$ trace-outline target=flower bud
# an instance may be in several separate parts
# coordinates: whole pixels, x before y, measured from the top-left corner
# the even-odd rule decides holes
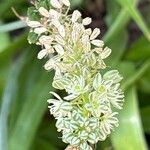
[[[97,28],[96,27],[90,37],[90,40],[93,40],[97,38],[100,33],[100,29]]]
[[[49,13],[44,7],[40,7],[39,9],[39,13],[43,16],[49,18]]]
[[[104,42],[101,40],[95,40],[91,41],[92,44],[98,47],[103,47],[104,46]]]
[[[64,50],[62,46],[60,45],[55,45],[54,47],[57,53],[61,55],[65,54],[64,53]]]
[[[46,49],[42,49],[44,50],[41,50],[38,54],[37,58],[39,59],[43,59],[46,55],[47,54],[47,50]]]
[[[41,25],[41,23],[37,21],[27,21],[27,25],[32,28],[40,27]]]
[[[83,19],[82,23],[84,24],[82,25],[86,25],[84,26],[91,24],[92,20],[90,17],[85,17],[87,18]]]
[[[81,16],[81,13],[77,10],[75,10],[72,15],[72,19],[71,19],[74,24]]]

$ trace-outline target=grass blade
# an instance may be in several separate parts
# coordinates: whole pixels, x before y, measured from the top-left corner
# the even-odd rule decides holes
[[[132,1],[128,0],[117,0],[117,2],[121,4],[123,7],[124,8],[126,8],[131,17],[132,17],[139,27],[143,33],[147,38],[150,42],[150,32],[146,24],[145,23],[143,18],[137,8],[133,5]]]
[[[16,96],[13,94],[15,94],[17,89],[17,85],[18,77],[23,65],[24,65],[25,59],[26,54],[25,56],[25,54],[19,58],[20,59],[16,61],[10,70],[7,85],[6,83],[6,87],[2,98],[2,102],[0,114],[0,149],[3,150],[7,150],[7,144],[8,146],[7,140],[8,142],[7,131],[8,130],[7,128],[8,118],[10,111],[11,104],[14,96]]]
[[[126,100],[124,108],[121,112],[119,116],[120,124],[119,128],[113,133],[112,138],[113,145],[115,149],[116,150],[147,150],[147,146],[145,142],[144,136],[139,113],[137,101],[137,98],[136,89],[133,87],[127,91],[125,100]]]
[[[44,75],[45,76],[41,76],[40,80],[38,82],[35,86],[33,90],[32,89],[32,94],[28,97],[20,113],[15,127],[13,131],[10,139],[9,146],[10,150],[28,150],[30,147],[32,143],[36,132],[40,122],[44,114],[46,107],[47,109],[47,104],[46,100],[48,99],[48,92],[52,89],[46,85],[49,83],[48,77]],[[19,141],[19,146],[18,144]]]

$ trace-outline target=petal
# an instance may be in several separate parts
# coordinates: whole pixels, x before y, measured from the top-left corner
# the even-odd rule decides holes
[[[44,27],[38,27],[40,28],[35,28],[34,31],[35,33],[40,35],[41,34],[47,31],[48,30]]]
[[[100,73],[96,74],[96,75],[93,82],[93,86],[95,90],[97,90],[101,84],[102,82],[102,77]]]
[[[60,25],[58,28],[59,34],[63,37],[65,37],[65,29],[63,25]]]
[[[102,51],[101,56],[101,58],[104,59],[108,57],[111,53],[111,49],[107,47]]]
[[[77,10],[75,10],[72,15],[72,19],[71,19],[74,24],[81,16],[81,13]]]
[[[54,47],[57,53],[61,55],[65,54],[64,53],[64,50],[62,46],[58,44],[59,45],[55,45]]]
[[[29,27],[36,28],[41,26],[41,23],[37,21],[27,21],[27,24]]]
[[[39,13],[43,16],[48,18],[49,16],[49,14],[48,9],[47,11],[44,7],[40,7],[39,9]]]
[[[93,30],[93,32],[90,37],[90,40],[93,40],[97,38],[100,33],[100,29],[96,28]]]
[[[46,49],[42,49],[44,50],[41,50],[38,54],[37,58],[40,59],[44,58],[47,54],[47,50]]]
[[[104,42],[101,40],[92,40],[91,43],[96,46],[99,47],[103,47],[104,46]]]
[[[86,25],[84,26],[91,24],[92,20],[90,17],[85,17],[87,18],[83,19],[82,23],[84,24],[82,25]]]

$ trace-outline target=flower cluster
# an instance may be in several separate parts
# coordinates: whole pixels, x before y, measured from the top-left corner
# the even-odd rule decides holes
[[[38,45],[41,45],[42,49],[38,54],[38,59],[49,58],[44,67],[47,70],[55,70],[55,75],[52,84],[54,88],[61,90],[65,90],[67,94],[63,99],[58,94],[51,92],[54,95],[55,99],[48,100],[50,112],[57,119],[56,126],[59,132],[62,132],[62,140],[70,145],[66,149],[87,150],[92,150],[91,145],[95,144],[99,141],[104,141],[114,128],[118,126],[118,120],[115,116],[119,113],[112,111],[116,109],[122,109],[124,99],[124,95],[120,88],[120,82],[122,78],[117,70],[105,71],[106,65],[104,61],[111,53],[111,49],[104,47],[104,41],[97,39],[100,33],[99,28],[92,29],[87,27],[92,21],[92,19],[88,17],[83,19],[81,13],[76,9],[72,14],[68,14],[70,9],[70,4],[69,0],[39,0],[35,2],[33,7],[29,8],[26,23],[31,29],[28,37],[29,43],[34,43]]]

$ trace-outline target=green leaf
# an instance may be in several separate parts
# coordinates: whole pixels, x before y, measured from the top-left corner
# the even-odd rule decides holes
[[[130,15],[129,17],[127,10],[124,8],[121,9],[119,14],[118,16],[119,7],[116,3],[117,2],[112,1],[112,2],[108,0],[107,3],[107,12],[108,12],[106,17],[107,23],[109,27],[109,28],[105,35],[103,39],[108,46],[113,50],[110,59],[109,58],[108,63],[112,65],[112,61],[114,65],[115,64],[121,59],[125,50],[127,46],[128,36],[126,29],[126,27],[130,19]],[[134,3],[134,5],[138,2],[135,0]],[[114,12],[114,10],[118,10],[117,12]]]
[[[130,0],[117,0],[117,2],[121,4],[123,8],[127,9],[127,10],[130,15],[134,20],[137,24],[141,30],[150,42],[150,32],[143,18],[138,9],[134,6],[132,1]]]
[[[27,34],[25,33],[23,34],[9,44],[0,54],[0,59],[1,61],[0,66],[4,64],[6,63],[4,62],[8,63],[8,62],[13,55],[17,52],[21,51],[22,50],[28,46],[27,41]]]
[[[34,7],[29,7],[27,13],[27,17],[28,15],[29,20],[34,21],[39,21],[40,20],[40,16],[38,10]]]
[[[145,132],[150,133],[150,118],[149,120],[150,112],[150,106],[148,106],[143,108],[142,107],[141,112],[142,119],[144,130]]]
[[[0,111],[0,149],[5,150],[7,150],[8,139],[7,135],[8,137],[8,127],[7,129],[8,123],[8,117],[10,112],[12,100],[14,99],[17,89],[18,81],[18,77],[22,68],[22,65],[23,67],[25,60],[25,56],[26,56],[25,54],[15,62],[10,70],[7,84],[6,85],[2,99],[2,103]]]
[[[48,112],[48,120],[47,118],[43,121],[42,122],[36,135],[37,136],[41,137],[42,139],[46,139],[44,140],[51,142],[49,143],[53,143],[54,146],[60,149],[60,148],[64,147],[62,148],[66,147],[66,144],[62,142],[62,139],[58,137],[61,137],[62,136],[61,133],[57,132],[57,130],[55,124],[55,120],[51,118],[50,120],[50,115]]]
[[[81,6],[81,5],[83,2],[83,0],[73,0],[69,1],[71,2],[71,7],[73,8]]]
[[[128,51],[128,52],[125,57],[126,59],[134,61],[141,61],[150,57],[150,43],[145,37],[141,37],[141,38],[137,40],[137,41],[132,44]]]
[[[8,34],[6,33],[0,33],[0,54],[10,43],[10,38]]]
[[[141,78],[150,67],[150,60],[146,60],[143,64],[135,73],[130,76],[122,86],[125,91],[127,89],[136,82],[141,79]]]
[[[49,149],[54,150],[58,150],[58,148],[57,148],[49,142],[49,141],[36,138],[36,140],[34,144],[36,146],[32,147],[32,149],[30,150],[51,150]]]
[[[34,32],[29,32],[28,37],[28,41],[33,44],[35,44],[37,42],[38,38],[38,34],[37,34]]]
[[[35,86],[32,90],[32,92],[26,100],[26,101],[20,113],[19,114],[15,127],[12,132],[9,143],[9,149],[12,150],[28,150],[30,147],[33,141],[35,134],[43,116],[47,107],[47,103],[46,101],[48,98],[48,92],[53,89],[51,89],[48,85],[48,82],[50,82],[48,79],[48,75],[47,77],[45,73],[43,76],[41,76],[39,80]],[[21,133],[20,131],[21,129]],[[18,144],[19,142],[19,146]],[[26,135],[28,136],[25,136]]]

